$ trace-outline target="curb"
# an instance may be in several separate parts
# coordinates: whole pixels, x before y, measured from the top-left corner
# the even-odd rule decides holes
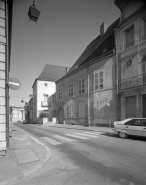
[[[92,129],[79,128],[75,128],[63,127],[49,126],[48,127],[62,128],[69,129],[83,130],[91,131],[100,132],[113,133],[113,131],[99,130],[95,130],[91,128]],[[46,125],[46,127],[47,127],[47,126]]]
[[[2,182],[1,185],[12,185],[25,177],[29,176],[31,174],[40,170],[47,162],[51,157],[51,150],[49,149],[50,148],[44,145],[43,147],[45,147],[47,151],[47,153],[45,157],[44,162],[41,162],[41,164],[36,165],[35,164],[33,168],[28,171],[23,173],[23,172],[18,176],[10,179],[10,180]],[[33,139],[33,137],[29,136],[31,135],[26,132],[22,130],[23,129],[16,127],[19,129],[30,137],[35,141],[37,140]]]
[[[35,126],[40,126],[45,128],[46,127],[50,127],[59,128],[70,129],[83,130],[92,131],[99,132],[112,133],[113,133],[113,131],[101,130],[95,130],[90,127],[89,129],[81,128],[75,128],[71,127],[73,128],[68,127],[64,127],[52,125],[44,126],[46,125],[32,125]],[[87,127],[86,126],[86,128],[87,128]],[[90,128],[91,128],[91,129],[90,130]]]

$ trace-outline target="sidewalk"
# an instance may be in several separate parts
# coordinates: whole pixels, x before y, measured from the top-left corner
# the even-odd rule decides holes
[[[43,125],[40,126],[47,127],[55,127],[59,128],[72,129],[82,130],[91,131],[101,132],[108,133],[113,133],[113,129],[112,131],[113,128],[107,127],[93,126],[89,126],[87,127],[82,125],[78,125],[64,124],[58,124],[51,122],[47,122],[49,123],[46,123]]]
[[[11,125],[10,128],[11,132],[10,133],[10,146],[5,155],[5,152],[1,151],[0,152],[0,185],[9,185],[13,184],[22,178],[27,176],[28,175],[37,171],[48,161],[51,155],[50,149],[47,147],[42,143],[36,140],[35,140],[25,132],[13,125]]]

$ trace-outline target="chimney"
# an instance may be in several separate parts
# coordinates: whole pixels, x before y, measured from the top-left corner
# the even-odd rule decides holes
[[[107,29],[107,25],[103,22],[100,27],[100,36],[104,35],[104,33],[105,33]]]

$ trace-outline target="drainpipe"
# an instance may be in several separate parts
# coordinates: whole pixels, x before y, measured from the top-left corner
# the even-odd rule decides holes
[[[9,55],[9,41],[8,26],[9,17],[8,12],[8,2],[6,3],[5,1],[5,31],[6,39],[5,54],[5,83],[6,81],[5,89],[5,93],[6,101],[5,99],[6,109],[6,146],[8,149],[9,145],[9,87],[7,83],[8,83],[9,77],[9,58],[10,60]]]
[[[118,98],[116,98],[117,102],[117,108],[116,112],[117,110],[116,117],[117,115],[117,120],[120,120],[120,114],[121,106],[120,108],[121,102],[120,104],[121,97],[120,99],[121,95],[119,95],[120,76],[121,72],[120,74],[120,66],[119,62],[118,49],[119,45],[118,47],[119,32],[119,28],[120,27],[116,26],[115,31],[115,54],[116,60],[115,64],[116,72],[116,80],[117,78],[116,83],[117,93],[116,97]]]
[[[88,112],[87,116],[88,114],[88,126],[90,126],[90,100],[89,97],[90,99],[89,94],[89,87],[90,83],[89,85],[90,81],[89,71],[89,67],[87,67],[87,102]]]

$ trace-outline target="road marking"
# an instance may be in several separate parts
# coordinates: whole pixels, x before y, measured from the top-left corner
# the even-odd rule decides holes
[[[54,145],[63,144],[59,142],[50,138],[46,137],[39,137],[42,139],[53,145]]]
[[[30,136],[33,140],[34,140],[39,144],[44,146],[44,144],[40,142],[36,139],[34,137]]]
[[[97,135],[98,136],[102,134],[95,132],[82,132],[86,134]]]
[[[91,137],[96,138],[100,136],[95,135],[97,136],[88,134],[82,133],[73,133],[75,134],[83,136]]]
[[[102,137],[108,137],[105,135],[102,134],[104,133],[98,133],[100,134],[96,133],[82,132],[85,133],[87,133],[92,135],[96,135]]]
[[[63,134],[71,137],[73,137],[81,139],[90,139],[85,137],[75,135],[73,134]]]
[[[74,142],[78,140],[76,140],[65,137],[57,135],[52,135],[55,137],[69,142]]]

